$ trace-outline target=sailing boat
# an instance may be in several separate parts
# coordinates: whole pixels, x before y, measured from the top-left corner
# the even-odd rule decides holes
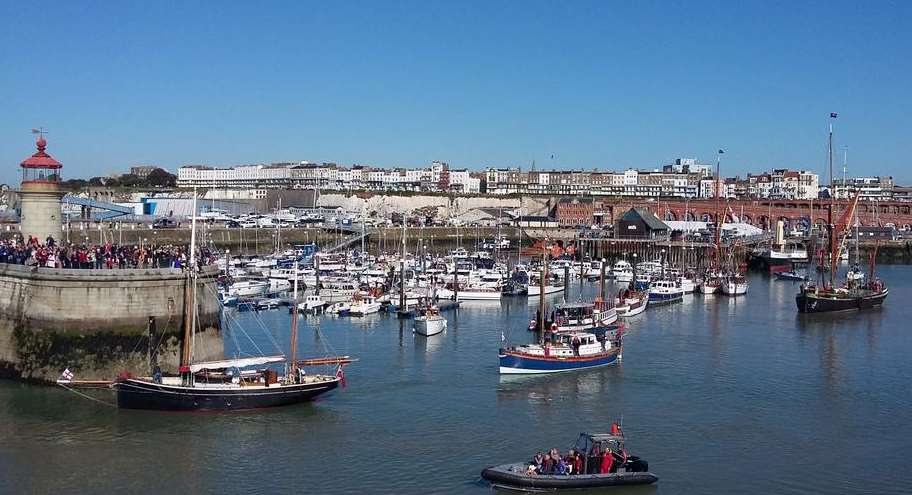
[[[799,292],[796,296],[798,311],[802,313],[816,313],[867,309],[880,306],[890,292],[882,280],[875,278],[876,246],[871,256],[869,275],[866,282],[863,273],[856,271],[849,271],[846,282],[840,287],[835,287],[835,279],[839,261],[848,237],[847,219],[851,218],[856,208],[859,196],[857,192],[837,225],[830,224],[829,283],[820,287],[814,284],[802,284]],[[836,241],[841,233],[843,236],[841,242]]]
[[[538,343],[503,348],[499,349],[499,373],[504,374],[532,374],[564,372],[616,364],[621,360],[622,346],[622,332],[620,328],[613,332],[603,327],[601,337],[593,327],[590,331],[581,330],[559,331],[555,321],[550,328],[546,328],[545,317],[545,298],[540,298],[537,325],[539,333]],[[543,242],[542,268],[539,282],[543,289],[547,276],[546,247]]]
[[[875,278],[876,246],[871,256],[868,281],[858,276],[858,272],[849,272],[846,282],[839,288],[834,285],[839,262],[849,236],[850,222],[855,214],[861,191],[857,191],[837,223],[833,223],[834,202],[832,164],[832,148],[833,128],[831,122],[829,133],[828,154],[829,152],[830,194],[828,214],[829,218],[828,225],[829,249],[828,256],[829,282],[820,287],[814,284],[802,284],[796,298],[797,310],[802,313],[817,313],[866,309],[880,306],[890,292],[882,280]],[[857,225],[856,228],[856,253],[858,248],[857,243]],[[835,118],[837,114],[831,113],[831,119]],[[821,256],[821,266],[824,266],[824,260]]]
[[[716,204],[715,223],[716,231],[715,231],[712,255],[709,267],[705,270],[701,281],[697,284],[696,291],[706,295],[713,295],[721,292],[722,286],[721,269],[720,271],[721,259],[721,236],[723,220],[718,199],[721,189],[721,177],[720,173],[721,155],[724,151],[720,149],[717,158],[715,189]]]
[[[164,377],[157,365],[150,377],[123,377],[110,382],[73,380],[73,374],[67,369],[57,383],[65,387],[85,385],[90,386],[107,385],[116,392],[117,406],[121,408],[182,411],[233,410],[284,406],[311,400],[338,387],[344,380],[343,365],[355,361],[347,356],[297,360],[297,314],[292,313],[290,359],[282,355],[251,357],[204,362],[193,362],[196,309],[197,266],[195,256],[196,230],[195,215],[191,225],[191,255],[187,279],[187,299],[180,370],[180,377]],[[338,365],[335,375],[307,374],[303,372],[303,366]],[[280,377],[277,370],[263,366],[285,363],[285,375]],[[297,276],[295,276],[295,301],[297,297]],[[194,212],[196,209],[196,196],[194,195]]]

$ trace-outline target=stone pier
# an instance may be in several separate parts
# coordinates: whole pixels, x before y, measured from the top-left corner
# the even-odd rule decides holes
[[[178,269],[85,270],[40,268],[0,264],[0,377],[45,381],[54,381],[66,367],[82,379],[110,379],[125,371],[148,376],[151,361],[155,361],[167,372],[176,372],[180,357],[186,297],[190,291],[185,273]],[[195,360],[221,359],[223,351],[216,286],[217,269],[206,266],[197,279],[197,326]],[[150,332],[150,319],[154,319],[154,329]]]

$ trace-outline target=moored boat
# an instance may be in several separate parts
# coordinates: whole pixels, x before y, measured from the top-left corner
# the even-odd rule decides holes
[[[650,304],[666,304],[681,301],[685,291],[673,281],[665,280],[656,280],[651,283],[648,292],[648,297]]]
[[[843,287],[834,289],[824,288],[819,288],[812,284],[803,285],[796,297],[796,304],[800,313],[816,313],[846,311],[870,309],[881,306],[890,292],[879,279],[868,284],[853,288]]]
[[[721,292],[722,279],[717,276],[707,276],[698,284],[696,288],[699,293],[706,295],[713,295]]]
[[[625,318],[635,316],[644,312],[647,308],[649,301],[648,295],[638,291],[625,290],[619,292],[615,308],[618,316]]]
[[[798,281],[804,281],[808,278],[803,274],[793,270],[788,271],[780,272],[775,272],[775,276],[777,280]]]
[[[437,306],[430,306],[420,315],[415,318],[415,325],[414,329],[417,334],[425,336],[430,336],[438,334],[444,331],[447,327],[447,320],[441,315]]]
[[[112,381],[86,381],[74,380],[74,374],[67,368],[57,383],[66,388],[105,385],[115,392],[117,406],[121,408],[178,411],[233,410],[283,406],[307,401],[336,388],[344,382],[343,365],[355,361],[347,356],[321,358],[306,360],[297,360],[297,313],[291,312],[290,359],[282,355],[260,356],[201,362],[194,361],[196,322],[196,280],[198,267],[196,261],[196,223],[194,218],[191,225],[190,261],[186,273],[189,290],[185,312],[179,376],[164,376],[159,366],[153,364],[150,377],[133,377],[128,374]],[[329,366],[338,365],[336,374],[308,374],[303,372],[304,366]],[[294,297],[291,302],[293,308],[297,306],[297,278],[294,285]],[[282,363],[285,372],[281,377],[274,367]],[[195,195],[192,209],[196,211]]]
[[[749,288],[749,284],[745,276],[741,274],[735,274],[723,278],[721,288],[723,294],[730,296],[737,296],[746,294]]]

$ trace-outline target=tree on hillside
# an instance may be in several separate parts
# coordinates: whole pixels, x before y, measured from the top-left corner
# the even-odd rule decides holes
[[[154,186],[173,187],[176,183],[176,176],[161,168],[157,168],[148,174],[146,179],[147,185]]]
[[[139,176],[132,174],[124,174],[119,177],[120,186],[125,187],[134,187],[141,186],[145,183]]]

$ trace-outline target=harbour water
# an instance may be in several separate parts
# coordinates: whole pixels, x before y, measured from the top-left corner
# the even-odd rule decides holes
[[[502,330],[511,343],[530,339],[525,329],[536,304],[521,297],[492,303],[467,303],[457,312],[446,313],[450,325],[444,334],[428,338],[412,335],[411,323],[383,314],[360,318],[302,317],[300,355],[351,354],[361,360],[345,369],[348,387],[310,404],[272,410],[236,413],[168,413],[121,410],[82,398],[59,388],[0,382],[0,493],[314,493],[483,494],[490,490],[478,477],[486,465],[529,458],[536,451],[556,446],[565,451],[581,431],[606,431],[614,419],[622,417],[630,451],[647,459],[660,480],[654,487],[607,490],[603,493],[909,493],[912,481],[908,458],[912,444],[912,330],[912,266],[883,266],[878,269],[892,290],[884,308],[862,314],[798,316],[793,299],[798,286],[753,273],[749,295],[739,298],[687,296],[684,303],[652,309],[628,321],[623,360],[619,366],[552,376],[500,377],[496,368]],[[236,313],[229,324],[247,330],[226,335],[226,348],[272,350],[272,341],[256,328],[263,324],[279,343],[287,342],[288,312]]]

